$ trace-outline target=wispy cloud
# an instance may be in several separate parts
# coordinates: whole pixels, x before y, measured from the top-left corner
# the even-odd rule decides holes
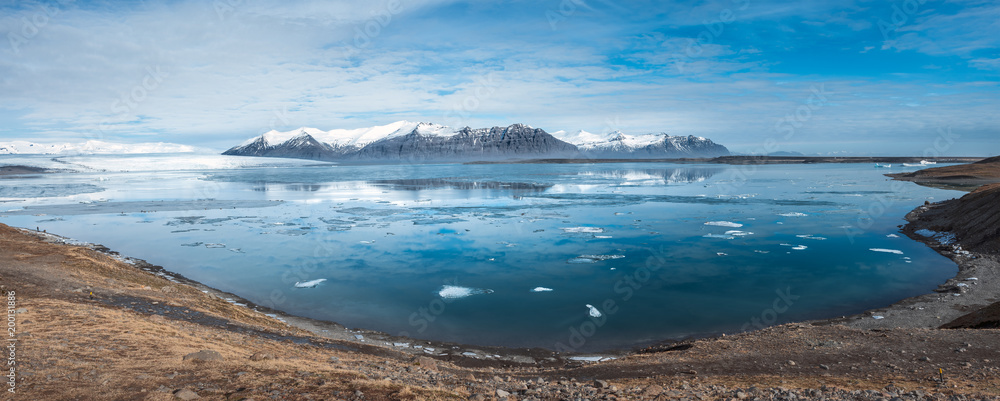
[[[570,10],[557,1],[499,3],[454,1],[295,2],[290,4],[262,0],[238,2],[175,1],[160,3],[52,2],[0,4],[0,33],[21,39],[0,46],[0,136],[5,139],[163,141],[222,147],[267,130],[312,126],[325,129],[362,127],[406,119],[479,126],[524,122],[548,130],[620,130],[706,136],[740,151],[748,151],[775,135],[775,122],[798,110],[817,84],[833,92],[828,104],[800,127],[786,150],[913,153],[922,149],[940,127],[949,126],[964,136],[952,152],[995,153],[1000,97],[996,28],[999,7],[988,2],[948,3],[945,7],[929,2],[892,29],[887,43],[877,23],[893,20],[893,4],[826,2],[798,3],[751,1],[609,3],[589,0]]]

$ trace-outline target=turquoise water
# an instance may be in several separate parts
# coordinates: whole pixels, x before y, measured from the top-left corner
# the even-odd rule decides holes
[[[450,165],[338,166],[271,160],[262,165],[198,164],[181,157],[163,156],[155,162],[122,156],[62,159],[89,171],[0,180],[0,223],[42,229],[84,241],[95,242],[261,304],[299,315],[418,338],[466,343],[586,351],[632,347],[686,336],[738,331],[783,322],[851,314],[927,292],[956,272],[954,264],[921,244],[896,234],[906,212],[925,202],[957,197],[962,193],[889,181],[870,165],[727,166],[648,163],[546,165]],[[0,164],[46,164],[48,158],[0,158]],[[294,284],[325,278],[316,287],[300,288]],[[143,165],[156,165],[158,171],[143,171]]]

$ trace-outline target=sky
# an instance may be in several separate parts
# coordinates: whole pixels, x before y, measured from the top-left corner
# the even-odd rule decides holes
[[[233,0],[163,1],[0,1],[0,141],[21,140],[46,143],[98,140],[123,143],[172,142],[222,150],[270,130],[360,128],[407,120],[477,128],[522,123],[549,131],[592,131],[705,136],[737,153],[795,152],[838,155],[986,156],[1000,153],[1000,2],[989,0],[950,1],[908,0],[767,1],[763,0],[660,1],[565,0],[483,1],[431,0],[313,1]]]

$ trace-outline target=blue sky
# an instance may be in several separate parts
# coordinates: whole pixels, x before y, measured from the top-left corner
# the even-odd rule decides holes
[[[94,139],[118,142],[175,142],[222,149],[269,130],[353,128],[385,124],[402,119],[475,127],[524,123],[547,130],[652,132],[709,137],[737,152],[785,151],[851,155],[1000,155],[1000,3],[993,1],[781,1],[735,0],[670,2],[591,0],[527,1],[402,0],[286,2],[261,0],[167,1],[0,1],[0,141],[77,142]]]

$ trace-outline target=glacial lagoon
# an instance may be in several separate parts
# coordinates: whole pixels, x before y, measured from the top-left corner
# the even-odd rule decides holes
[[[341,166],[307,161],[202,155],[66,156],[0,156],[0,164],[32,165],[72,171],[0,179],[0,223],[41,229],[78,240],[97,243],[254,302],[292,314],[415,338],[472,344],[585,351],[631,348],[670,339],[739,331],[778,323],[851,314],[928,292],[956,273],[955,264],[897,231],[906,213],[926,200],[935,201],[961,196],[959,192],[890,181],[881,174],[893,172],[863,164],[741,166],[655,163]]]

